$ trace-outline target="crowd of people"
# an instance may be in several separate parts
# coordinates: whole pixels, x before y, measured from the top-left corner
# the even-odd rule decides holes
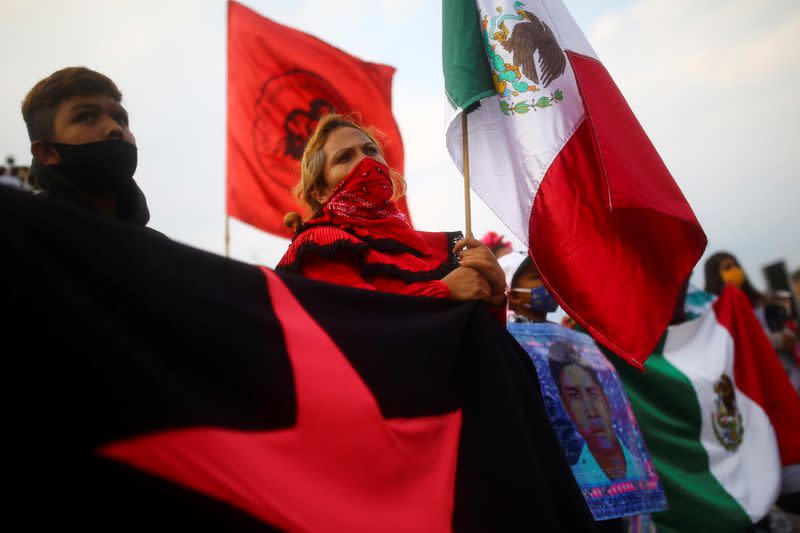
[[[386,164],[381,145],[366,127],[347,116],[332,114],[321,118],[303,153],[299,181],[294,193],[312,215],[304,220],[298,213],[287,213],[285,223],[295,235],[275,270],[351,287],[408,295],[482,302],[525,348],[534,362],[544,396],[550,400],[549,413],[577,482],[589,495],[594,488],[630,483],[630,492],[648,497],[588,501],[601,531],[652,531],[658,526],[660,513],[669,513],[659,495],[657,469],[647,450],[647,428],[638,426],[612,354],[603,351],[568,317],[558,324],[546,320],[559,306],[543,283],[532,258],[492,231],[481,240],[455,232],[424,232],[415,230],[394,202],[406,192],[404,179]],[[111,79],[85,67],[61,69],[36,84],[23,100],[22,113],[30,139],[33,161],[26,182],[35,192],[131,224],[146,226],[149,219],[147,201],[134,179],[138,154],[119,90]],[[719,251],[704,262],[705,288],[710,301],[730,284],[745,293],[774,351],[761,357],[779,359],[793,388],[800,392],[800,353],[796,309],[791,302],[800,292],[800,270],[792,273],[795,295],[782,290],[764,294],[754,288],[734,254]],[[748,531],[780,531],[787,523],[786,513],[799,513],[796,486],[784,493],[773,511],[751,526]],[[695,316],[686,313],[688,280],[675,305],[673,325],[686,322]],[[696,513],[705,513],[703,502],[697,501]],[[554,339],[543,348],[541,339]],[[665,465],[663,456],[655,464]]]

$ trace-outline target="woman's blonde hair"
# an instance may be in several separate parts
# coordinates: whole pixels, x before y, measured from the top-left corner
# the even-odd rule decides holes
[[[321,215],[323,205],[314,197],[314,193],[324,188],[324,173],[325,159],[323,148],[332,133],[339,128],[348,127],[361,131],[376,145],[381,155],[385,155],[380,144],[371,130],[359,124],[352,115],[328,114],[321,118],[314,132],[308,140],[302,156],[300,181],[293,189],[294,196],[301,202],[308,206],[311,212],[311,219]],[[393,192],[392,201],[404,195],[406,187],[405,181],[402,175],[395,171],[390,169],[390,174],[393,185]],[[284,226],[296,231],[302,224],[302,216],[294,211],[284,215]]]

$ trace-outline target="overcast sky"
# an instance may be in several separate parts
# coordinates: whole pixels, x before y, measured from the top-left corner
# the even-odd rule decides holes
[[[566,0],[567,5],[622,91],[688,199],[709,237],[709,253],[724,248],[736,253],[756,285],[763,288],[762,265],[784,258],[791,270],[800,267],[800,237],[797,232],[800,201],[800,96],[800,3],[795,0]],[[150,225],[178,241],[218,253],[223,252],[225,158],[226,2],[222,0],[0,0],[4,49],[4,81],[0,86],[0,155],[15,154],[19,160],[29,160],[28,142],[19,108],[24,95],[39,79],[64,66],[84,65],[107,74],[121,87],[139,148],[138,182],[146,193],[152,216]],[[441,5],[433,0],[318,0],[292,1],[244,0],[243,4],[276,21],[305,31],[364,59],[395,66],[394,111],[404,140],[410,209],[418,230],[464,229],[461,180],[444,147],[444,100],[441,67]],[[232,225],[232,256],[243,260],[273,266],[285,250],[286,242],[234,221]],[[491,229],[509,233],[484,205],[473,196],[473,225],[476,235]],[[702,285],[701,264],[692,279]]]

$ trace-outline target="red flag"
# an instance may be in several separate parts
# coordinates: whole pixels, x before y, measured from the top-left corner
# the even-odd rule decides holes
[[[401,136],[391,111],[391,85],[395,68],[385,65],[365,62],[307,34],[271,21],[236,2],[229,1],[228,9],[227,214],[270,233],[286,236],[290,234],[282,223],[284,213],[302,210],[290,191],[300,179],[300,160],[305,143],[322,115],[330,112],[357,113],[362,123],[376,129],[390,167],[403,173],[403,150]],[[405,201],[401,200],[399,207],[407,213]]]

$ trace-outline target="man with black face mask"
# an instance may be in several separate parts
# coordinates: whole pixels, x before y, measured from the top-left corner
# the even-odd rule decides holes
[[[122,95],[112,80],[102,74],[83,67],[70,67],[58,71],[37,83],[23,99],[22,112],[31,142],[33,161],[31,172],[37,186],[49,196],[144,227],[150,218],[145,197],[133,179],[137,164],[137,150],[134,137],[129,128],[127,113],[121,104]]]

